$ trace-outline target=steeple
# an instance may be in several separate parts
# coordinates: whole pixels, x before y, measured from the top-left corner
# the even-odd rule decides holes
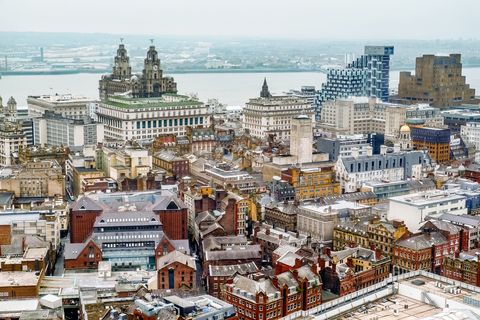
[[[262,89],[260,93],[260,97],[265,98],[270,98],[271,96],[270,91],[269,93],[268,85],[265,77],[263,82]]]

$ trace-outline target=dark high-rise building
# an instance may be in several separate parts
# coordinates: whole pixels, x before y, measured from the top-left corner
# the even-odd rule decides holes
[[[151,45],[144,61],[144,66],[142,74],[136,75],[132,73],[129,57],[124,44],[120,44],[115,57],[114,62],[113,71],[111,75],[103,76],[99,83],[99,91],[101,100],[106,100],[106,98],[115,94],[129,92],[134,98],[159,97],[165,93],[177,93],[176,83],[172,77],[167,77],[163,76],[163,72],[155,46]]]
[[[466,82],[466,78],[462,74],[461,54],[451,54],[447,56],[424,55],[416,59],[415,75],[410,72],[401,72],[400,76],[398,96],[393,99],[406,104],[424,103],[428,103],[435,107],[444,108],[452,106],[457,106],[466,103],[475,103],[475,90],[471,88]]]

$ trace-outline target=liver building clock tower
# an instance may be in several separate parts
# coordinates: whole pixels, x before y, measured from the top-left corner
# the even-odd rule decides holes
[[[160,68],[160,61],[157,51],[155,50],[155,46],[151,45],[147,53],[147,57],[144,61],[143,77],[144,81],[144,92],[147,97],[159,97],[164,90],[162,86],[162,71]]]

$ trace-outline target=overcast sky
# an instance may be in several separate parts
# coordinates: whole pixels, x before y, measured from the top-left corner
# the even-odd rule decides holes
[[[283,38],[355,39],[438,39],[479,38],[479,0],[168,0],[0,0],[0,31],[52,31],[126,34],[216,36],[253,36]]]

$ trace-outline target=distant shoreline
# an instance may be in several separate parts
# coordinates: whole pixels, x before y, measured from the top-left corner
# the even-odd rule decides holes
[[[322,73],[326,74],[326,70],[302,70],[287,68],[281,69],[212,69],[190,70],[182,70],[170,71],[166,70],[164,74],[212,74],[245,73]],[[62,70],[40,71],[30,70],[32,71],[0,71],[0,76],[6,77],[7,76],[14,76],[59,75],[86,74],[107,74],[111,73],[111,69],[99,70],[101,69],[82,70]],[[414,67],[410,68],[393,68],[389,71],[403,71],[414,70]],[[480,67],[480,64],[474,65],[463,66],[463,69],[476,68]]]

